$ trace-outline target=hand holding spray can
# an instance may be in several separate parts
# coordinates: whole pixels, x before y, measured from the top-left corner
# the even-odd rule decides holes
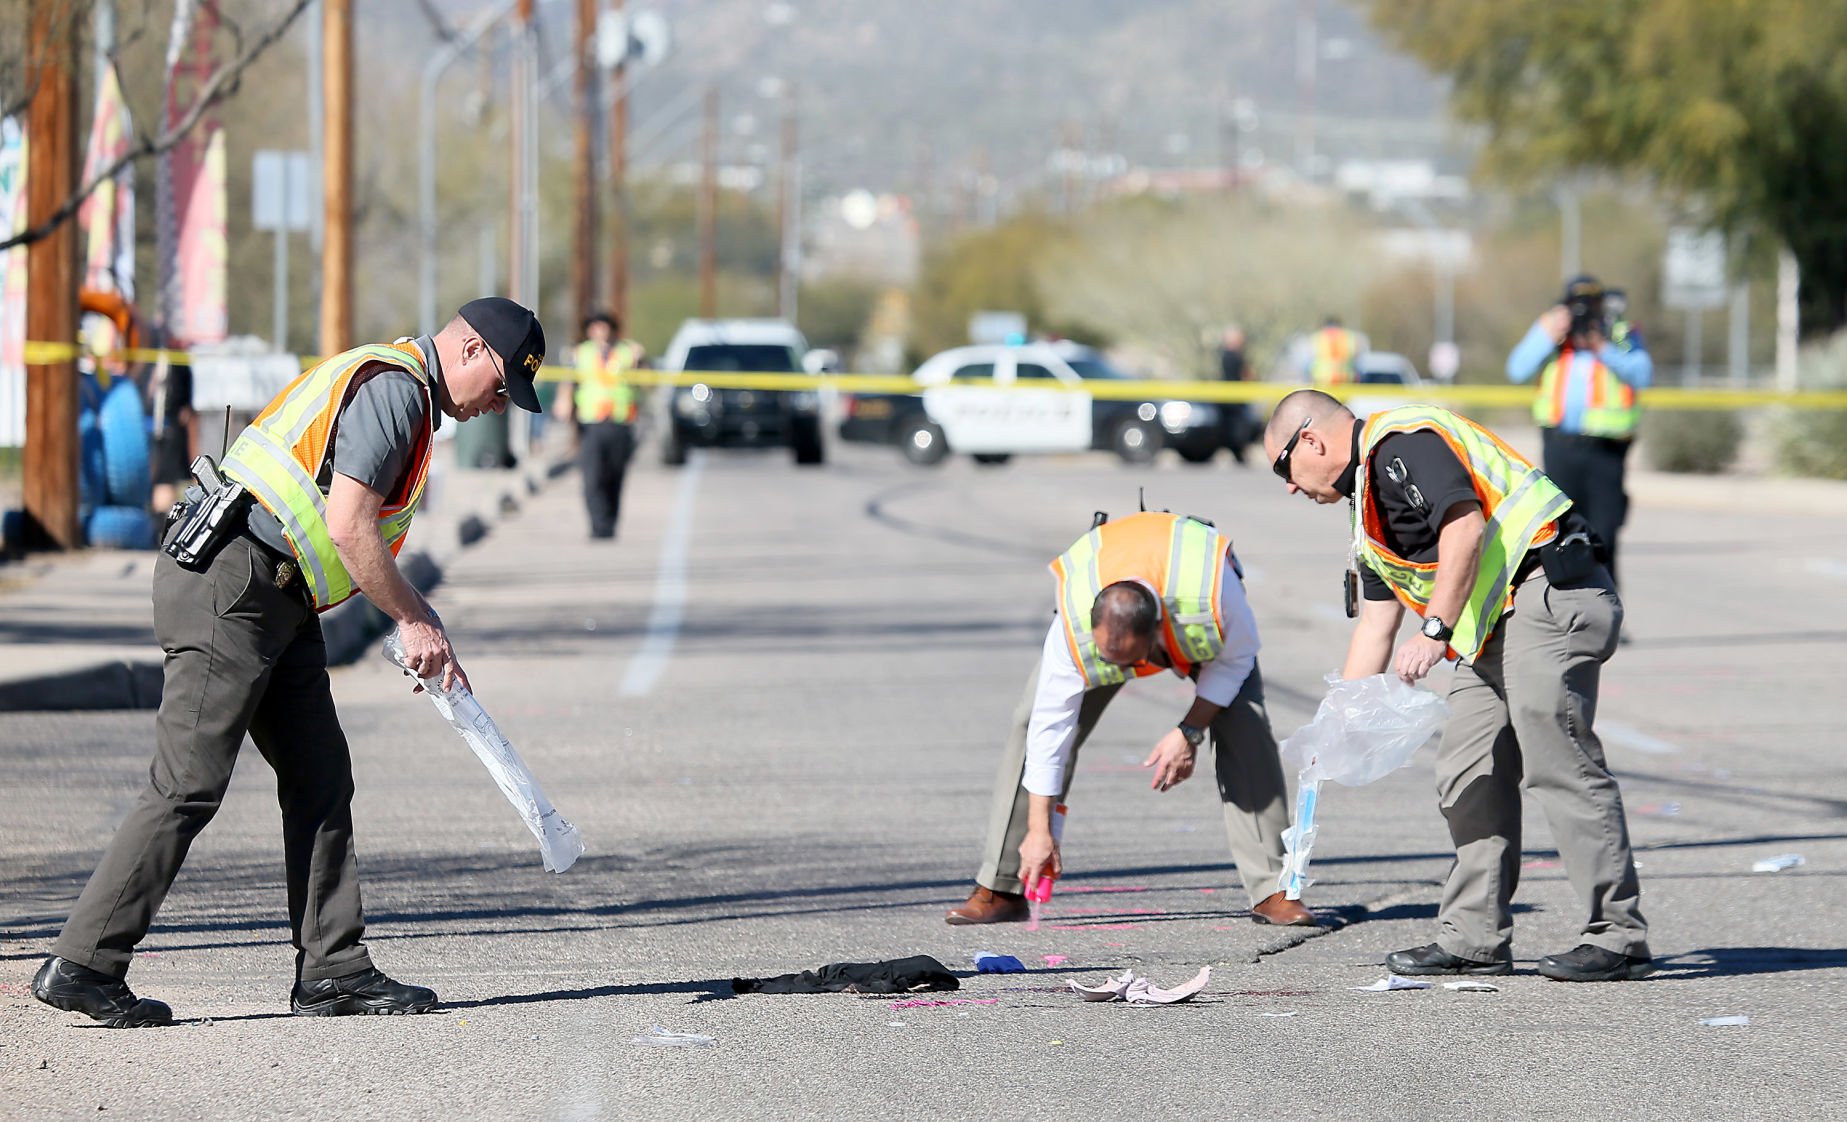
[[[1055,875],[1049,869],[1029,886],[1026,893],[1029,909],[1029,920],[1026,930],[1035,931],[1039,929],[1043,904],[1050,901]],[[1054,804],[1050,825],[1055,851],[1062,847],[1062,837],[1068,809],[1064,803]]]

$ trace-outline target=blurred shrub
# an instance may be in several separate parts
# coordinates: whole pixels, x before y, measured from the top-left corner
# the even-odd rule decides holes
[[[1799,411],[1781,410],[1772,428],[1775,459],[1779,469],[1789,474],[1835,479],[1847,479],[1847,410],[1820,409]],[[1834,390],[1847,389],[1847,330],[1824,342],[1804,349],[1799,360],[1799,383],[1803,389]]]
[[[1743,436],[1743,426],[1737,414],[1729,411],[1672,411],[1650,411],[1644,416],[1643,447],[1650,466],[1661,471],[1681,473],[1716,474],[1727,470],[1736,459]]]

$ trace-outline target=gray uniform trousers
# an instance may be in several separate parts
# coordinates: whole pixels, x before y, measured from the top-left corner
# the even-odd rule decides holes
[[[1450,718],[1440,742],[1436,766],[1439,803],[1457,850],[1457,859],[1444,885],[1437,943],[1452,955],[1486,963],[1509,955],[1513,923],[1511,908],[1521,861],[1521,788],[1531,792],[1547,819],[1583,915],[1582,942],[1629,955],[1649,955],[1621,794],[1593,729],[1601,668],[1616,648],[1624,609],[1607,572],[1600,567],[1592,578],[1570,588],[1555,588],[1537,569],[1516,588],[1513,606],[1473,664],[1459,665],[1449,694]]]
[[[1210,728],[1217,778],[1232,857],[1253,904],[1274,893],[1283,865],[1282,833],[1289,827],[1289,813],[1283,769],[1264,706],[1261,673],[1255,665],[1236,698],[1215,717]],[[977,882],[995,891],[1020,893],[1018,848],[1028,828],[1029,794],[1023,786],[1028,727],[1036,694],[1039,669],[1036,665],[1015,714],[997,775],[987,837]],[[1077,754],[1121,685],[1091,689],[1083,695],[1061,802],[1065,802],[1076,769]]]
[[[119,978],[126,974],[133,949],[145,936],[194,839],[219,809],[246,731],[277,775],[283,830],[288,905],[300,979],[340,978],[371,966],[362,938],[364,928],[353,843],[350,804],[354,789],[349,752],[331,697],[321,625],[299,583],[287,590],[274,587],[275,555],[242,536],[229,540],[203,573],[184,569],[162,552],[152,581],[155,631],[165,654],[163,694],[156,724],[157,746],[147,786],[110,843],[54,947],[53,954]]]

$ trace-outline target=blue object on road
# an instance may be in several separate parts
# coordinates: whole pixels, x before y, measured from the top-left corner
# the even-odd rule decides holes
[[[1026,969],[1023,963],[1017,957],[986,952],[980,952],[974,958],[977,973],[994,974],[1024,973]]]
[[[98,425],[101,433],[106,487],[106,501],[114,506],[146,508],[151,491],[149,435],[147,420],[138,387],[128,378],[118,378],[104,395],[98,415]]]
[[[154,525],[152,517],[145,508],[122,506],[99,506],[90,513],[85,525],[87,541],[92,547],[140,550],[151,549],[154,545]]]

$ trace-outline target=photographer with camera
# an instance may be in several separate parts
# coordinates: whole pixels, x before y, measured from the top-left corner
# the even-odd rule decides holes
[[[1616,575],[1617,534],[1626,519],[1628,499],[1624,487],[1627,456],[1639,422],[1638,392],[1649,387],[1654,367],[1640,335],[1624,318],[1625,302],[1622,290],[1606,289],[1594,276],[1582,275],[1567,283],[1561,303],[1542,314],[1508,357],[1506,368],[1510,381],[1523,384],[1538,374],[1540,388],[1532,410],[1542,435],[1543,471],[1569,496],[1600,539],[1605,563],[1614,579]]]

